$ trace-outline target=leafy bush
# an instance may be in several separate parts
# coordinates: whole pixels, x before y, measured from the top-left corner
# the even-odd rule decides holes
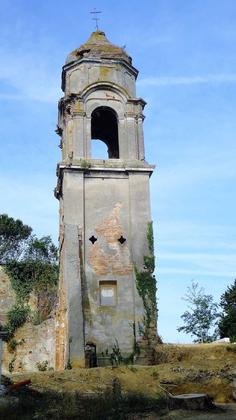
[[[15,220],[3,213],[0,217],[0,264],[5,264],[5,270],[11,281],[12,287],[16,295],[16,304],[11,309],[8,314],[8,323],[3,328],[9,331],[6,341],[11,340],[16,329],[23,325],[27,320],[30,310],[28,303],[30,293],[34,291],[38,299],[38,310],[34,320],[37,324],[46,318],[52,309],[55,299],[59,274],[58,261],[58,251],[56,247],[49,236],[38,238],[32,234],[32,228],[24,224],[19,220]]]
[[[23,306],[16,304],[11,309],[8,313],[7,315],[8,321],[6,328],[7,331],[9,331],[9,338],[11,338],[16,330],[17,329],[21,327],[26,321],[30,312],[30,310],[29,306]]]
[[[47,262],[43,262],[39,260],[29,260],[21,261],[11,260],[6,265],[6,272],[10,277],[12,286],[16,294],[18,302],[27,302],[30,293],[33,289],[37,295],[42,290],[46,290],[51,289],[56,287],[58,280],[58,265]]]

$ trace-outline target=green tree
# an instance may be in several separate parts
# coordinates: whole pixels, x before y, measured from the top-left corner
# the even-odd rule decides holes
[[[183,326],[177,328],[178,332],[182,331],[195,337],[194,342],[201,342],[203,343],[210,342],[216,339],[218,334],[217,326],[217,322],[219,315],[218,310],[218,306],[213,300],[213,296],[205,294],[204,288],[199,287],[198,283],[193,281],[190,287],[188,287],[187,292],[183,298],[188,304],[188,310],[181,315],[181,319],[183,320],[184,324]],[[215,330],[212,332],[213,328]]]
[[[29,240],[24,257],[25,260],[38,261],[51,264],[56,264],[58,259],[58,249],[53,243],[50,237],[51,236],[46,236],[39,239],[34,235],[32,235]]]
[[[220,317],[219,324],[219,333],[221,338],[225,337],[229,337],[231,341],[236,341],[236,279],[232,285],[233,286],[229,286],[225,292],[221,297],[220,305],[223,310],[223,312]]]
[[[27,240],[31,234],[32,228],[27,225],[24,225],[21,220],[16,219],[16,220],[6,214],[0,214],[0,264],[4,264],[8,261],[14,259],[18,259],[21,255],[25,248],[27,243]]]

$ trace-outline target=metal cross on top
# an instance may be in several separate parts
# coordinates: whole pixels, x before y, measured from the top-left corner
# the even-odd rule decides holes
[[[95,16],[91,19],[94,20],[96,23],[96,27],[95,25],[97,32],[98,30],[98,23],[99,19],[97,15],[103,12],[99,11],[97,11],[95,7],[94,10],[89,13],[94,15]]]

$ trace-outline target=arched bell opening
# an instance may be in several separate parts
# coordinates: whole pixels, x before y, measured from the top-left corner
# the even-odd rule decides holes
[[[102,141],[98,139],[92,139],[91,146],[91,155],[93,159],[108,159],[108,149],[106,144]]]
[[[118,125],[117,118],[116,114],[114,110],[108,107],[103,106],[97,108],[92,112],[91,119],[91,139],[92,141],[98,140],[97,145],[93,146],[93,141],[92,143],[92,158],[102,158],[102,155],[96,156],[96,155],[101,154],[101,148],[99,147],[99,143],[102,142],[107,146],[107,154],[103,157],[106,159],[119,159],[119,152],[118,129]],[[102,153],[105,154],[103,149]]]

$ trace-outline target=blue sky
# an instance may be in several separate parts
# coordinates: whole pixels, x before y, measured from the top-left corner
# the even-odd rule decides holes
[[[148,103],[145,111],[146,119],[144,124],[147,161],[158,165],[151,181],[152,212],[155,229],[159,309],[159,332],[165,341],[180,342],[192,341],[190,337],[177,333],[176,327],[181,325],[180,317],[187,305],[181,298],[193,279],[218,299],[228,285],[232,283],[236,274],[236,229],[235,224],[236,140],[236,53],[236,2],[232,0],[159,0],[119,2],[106,1],[92,2],[49,0],[1,0],[0,49],[0,99],[1,103],[0,124],[1,151],[0,168],[1,211],[18,218],[31,225],[37,235],[51,235],[56,242],[58,235],[58,204],[53,195],[56,180],[55,175],[56,162],[60,159],[59,138],[54,132],[57,120],[57,101],[62,94],[60,90],[60,73],[67,54],[86,40],[95,27],[89,12],[95,7],[103,11],[100,26],[112,42],[118,45],[126,45],[126,49],[133,58],[133,63],[140,71],[137,86],[138,95],[143,97]]]

